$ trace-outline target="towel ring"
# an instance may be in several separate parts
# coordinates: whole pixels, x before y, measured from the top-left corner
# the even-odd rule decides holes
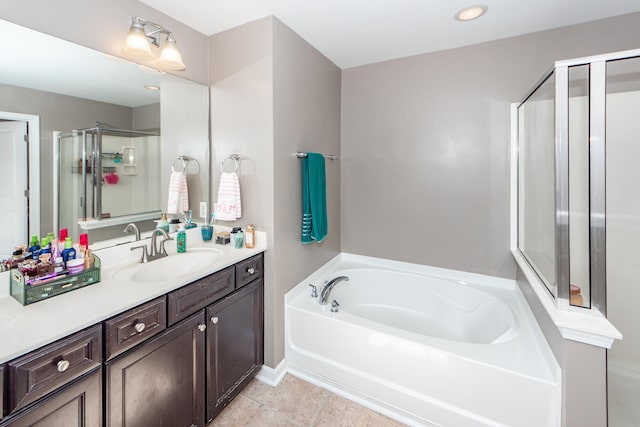
[[[239,168],[239,164],[240,156],[236,154],[232,154],[227,157],[221,162],[221,172],[225,172],[224,168],[226,160],[233,160],[234,162],[234,169],[233,173],[237,173]]]
[[[197,171],[193,174],[200,174],[200,166],[199,161],[195,158],[188,156],[178,156],[174,161],[172,165],[172,171],[176,173],[176,162],[182,162],[177,164],[182,165],[182,169],[177,172],[189,173],[188,170],[189,163],[193,161],[197,166]]]

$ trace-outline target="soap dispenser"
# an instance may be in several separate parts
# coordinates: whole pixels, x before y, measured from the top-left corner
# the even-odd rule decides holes
[[[185,230],[184,225],[180,225],[180,227],[176,237],[177,251],[178,253],[182,253],[186,252],[187,249],[186,234]]]

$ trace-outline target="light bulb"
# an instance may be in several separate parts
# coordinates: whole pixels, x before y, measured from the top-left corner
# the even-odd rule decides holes
[[[152,60],[154,56],[151,50],[150,44],[141,25],[137,23],[133,23],[131,27],[122,50],[125,55],[130,58],[140,60]]]
[[[171,70],[181,71],[187,69],[183,62],[180,54],[177,48],[177,44],[175,40],[170,34],[160,54],[158,61],[158,67]]]

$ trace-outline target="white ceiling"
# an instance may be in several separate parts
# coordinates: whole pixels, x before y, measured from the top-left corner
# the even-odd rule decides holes
[[[274,15],[339,66],[345,68],[386,60],[500,39],[640,11],[640,0],[405,0],[190,0],[186,1],[164,0],[140,0],[148,5],[180,21],[206,35],[211,35],[268,15]],[[488,13],[476,21],[460,22],[453,19],[454,14],[463,8],[483,3],[488,6]]]

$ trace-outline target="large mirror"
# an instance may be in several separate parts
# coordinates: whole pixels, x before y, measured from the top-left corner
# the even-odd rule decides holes
[[[209,103],[207,86],[142,66],[17,25],[0,20],[0,30],[3,40],[11,40],[3,46],[0,64],[0,141],[3,151],[1,170],[4,187],[0,210],[3,225],[0,237],[0,257],[11,255],[14,245],[27,242],[30,235],[58,234],[57,226],[68,226],[68,215],[73,216],[71,233],[87,232],[92,242],[123,236],[124,224],[135,221],[143,229],[153,227],[153,220],[167,210],[169,182],[172,172],[185,172],[187,177],[189,209],[198,215],[200,202],[209,202]],[[98,155],[89,146],[71,147],[82,133],[101,125],[112,131]],[[82,193],[82,165],[95,182]],[[138,135],[157,134],[159,139],[137,138]],[[95,207],[96,203],[103,205],[98,213],[86,207]],[[102,193],[100,200],[90,199],[93,193]],[[28,144],[23,142],[27,133]]]

